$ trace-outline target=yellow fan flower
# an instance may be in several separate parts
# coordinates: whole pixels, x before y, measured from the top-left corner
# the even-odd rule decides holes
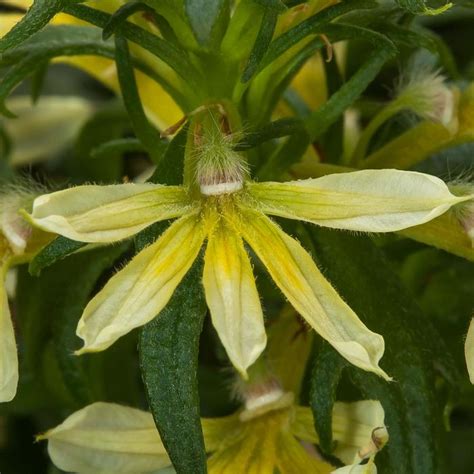
[[[318,441],[310,408],[292,405],[287,398],[286,404],[272,402],[265,407],[269,411],[250,419],[242,419],[244,411],[226,417],[202,420],[206,450],[210,455],[208,462],[208,474],[235,474],[253,472],[279,472],[283,474],[304,473],[328,474],[332,472],[365,472],[357,469],[373,466],[373,457],[388,439],[387,431],[384,426],[384,412],[379,402],[370,400],[350,403],[336,402],[333,412],[333,437],[337,444],[335,454],[348,466],[337,470],[322,458],[314,446]],[[88,406],[69,416],[62,424],[37,438],[48,440],[48,452],[55,465],[64,471],[82,474],[94,472],[111,472],[125,474],[153,473],[172,465],[156,429],[151,413],[110,403],[99,402]],[[360,460],[370,458],[369,465],[359,465]],[[348,467],[354,470],[344,471]]]
[[[286,309],[270,329],[270,343],[265,355],[258,362],[259,367],[252,367],[250,381],[235,385],[245,405],[237,412],[227,417],[202,419],[203,434],[208,457],[208,473],[213,474],[234,474],[254,472],[274,473],[276,469],[282,474],[305,473],[328,473],[336,469],[323,459],[316,447],[319,441],[314,428],[314,420],[310,408],[295,405],[293,401],[298,395],[305,367],[312,345],[311,333],[302,332],[294,313]],[[53,462],[61,469],[80,473],[92,472],[143,473],[154,472],[171,464],[154,424],[152,415],[142,411],[113,404],[95,403],[73,414],[60,425],[39,437],[48,440],[48,451]],[[358,470],[360,462],[370,459],[366,466],[373,465],[373,457],[389,439],[384,423],[384,411],[378,401],[365,400],[351,403],[335,402],[333,409],[332,431],[336,447],[333,454],[344,464]],[[289,352],[282,353],[282,346]]]
[[[78,241],[94,243],[110,243],[131,237],[155,222],[177,218],[157,241],[137,254],[124,269],[118,272],[88,304],[78,325],[77,334],[85,341],[80,353],[104,350],[126,333],[152,320],[165,306],[207,240],[203,280],[206,297],[213,323],[232,363],[243,375],[265,348],[266,338],[263,315],[250,261],[243,241],[251,247],[287,299],[306,321],[344,357],[358,367],[389,379],[378,365],[384,351],[384,340],[365,326],[320,272],[311,257],[297,240],[285,233],[268,215],[300,220],[332,228],[368,232],[390,232],[424,223],[442,214],[452,206],[470,198],[454,196],[443,181],[425,174],[392,170],[369,170],[325,176],[321,178],[282,183],[272,182],[257,183],[248,179],[244,159],[232,147],[232,141],[217,127],[197,127],[192,131],[197,147],[188,153],[184,186],[167,186],[149,183],[102,186],[91,185],[81,186],[41,196],[35,200],[30,218],[37,227]]]

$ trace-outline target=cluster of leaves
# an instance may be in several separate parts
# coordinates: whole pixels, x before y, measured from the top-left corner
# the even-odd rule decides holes
[[[462,27],[471,5],[469,1],[438,18],[445,5],[430,5],[421,0],[401,0],[379,4],[372,0],[348,0],[331,5],[278,35],[276,31],[279,16],[305,2],[273,0],[241,0],[236,11],[228,0],[130,1],[111,14],[85,4],[80,0],[36,0],[21,22],[0,41],[0,112],[12,116],[5,102],[15,88],[29,80],[33,100],[56,87],[47,65],[57,58],[92,55],[115,60],[123,100],[113,100],[98,84],[88,83],[102,104],[83,127],[72,150],[52,161],[24,171],[52,186],[93,181],[117,182],[124,176],[135,177],[151,162],[157,167],[150,181],[176,185],[182,181],[186,126],[171,140],[162,137],[145,114],[133,69],[138,70],[162,86],[187,115],[199,106],[225,100],[233,105],[246,133],[236,147],[247,153],[253,177],[280,180],[313,144],[328,165],[341,165],[344,126],[343,113],[352,106],[369,119],[398,75],[420,52],[458,83],[474,78],[474,58],[465,56],[464,45],[472,41],[472,31]],[[165,229],[161,223],[143,231],[131,242],[74,253],[84,245],[59,236],[19,271],[14,308],[21,358],[21,380],[17,399],[0,407],[0,414],[5,416],[11,437],[0,445],[0,468],[6,472],[41,472],[37,466],[46,462],[39,447],[28,447],[32,456],[16,455],[24,437],[60,422],[71,411],[97,400],[119,402],[150,409],[175,468],[180,473],[206,473],[206,459],[199,415],[216,416],[230,413],[236,406],[228,388],[232,377],[226,357],[210,324],[199,278],[201,265],[198,260],[159,317],[106,352],[75,358],[70,355],[79,345],[74,329],[85,305],[108,277]],[[316,339],[312,361],[307,368],[302,401],[312,406],[323,452],[331,454],[331,413],[335,399],[379,399],[384,407],[391,440],[377,462],[381,473],[431,474],[438,472],[469,472],[469,462],[474,462],[462,441],[474,433],[474,393],[467,383],[461,341],[470,316],[474,284],[472,263],[400,237],[377,239],[281,222],[309,248],[325,274],[368,327],[384,336],[387,348],[383,365],[397,382],[390,383],[349,366],[330,348]],[[335,61],[324,63],[328,101],[312,111],[292,87],[292,80],[305,63],[327,44],[348,41],[344,68]],[[429,156],[416,166],[423,171],[445,177],[454,163],[457,174],[472,168],[472,143]],[[381,149],[401,128],[409,126],[397,117],[381,129],[371,146]],[[0,122],[0,171],[6,179],[19,172],[8,163],[9,141]],[[285,302],[261,277],[261,291],[270,319]],[[80,93],[83,75],[53,66],[70,85],[69,93]],[[47,25],[60,11],[86,22],[90,25]],[[159,36],[129,20],[137,12],[151,18]],[[282,103],[291,110],[291,117],[277,118],[276,109]],[[460,26],[460,34],[453,37],[449,31]],[[445,433],[451,422],[453,431]]]

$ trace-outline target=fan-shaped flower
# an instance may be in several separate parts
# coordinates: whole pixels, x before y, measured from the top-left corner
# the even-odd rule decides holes
[[[266,344],[264,320],[250,261],[244,243],[252,248],[284,295],[305,320],[344,357],[358,367],[388,377],[378,365],[384,351],[384,339],[366,327],[320,272],[310,256],[297,240],[285,233],[268,215],[301,220],[332,228],[369,232],[389,232],[424,223],[440,215],[452,206],[470,198],[453,196],[443,181],[430,175],[392,170],[368,170],[284,183],[270,182],[257,183],[248,180],[243,159],[224,138],[213,135],[204,151],[202,146],[191,160],[194,167],[189,182],[182,186],[166,186],[155,184],[128,184],[105,186],[85,185],[42,196],[35,200],[30,220],[41,229],[83,242],[110,243],[130,237],[158,221],[177,218],[157,241],[137,254],[125,268],[118,272],[88,304],[79,323],[77,333],[85,343],[79,353],[104,350],[129,331],[147,323],[160,313],[207,241],[203,280],[206,297],[213,323],[234,366],[243,374],[262,352]]]

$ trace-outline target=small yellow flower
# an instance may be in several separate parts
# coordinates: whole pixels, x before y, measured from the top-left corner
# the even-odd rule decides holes
[[[112,243],[132,236],[155,222],[177,218],[158,240],[135,256],[127,266],[115,275],[87,306],[79,323],[77,333],[85,343],[79,353],[104,350],[129,331],[150,321],[163,309],[207,240],[203,282],[212,321],[233,364],[243,375],[265,348],[266,338],[263,316],[250,261],[243,241],[252,248],[284,295],[305,320],[344,357],[358,367],[389,378],[378,365],[384,351],[384,338],[368,329],[323,276],[310,256],[296,240],[285,233],[267,215],[302,220],[326,227],[367,232],[390,232],[424,223],[442,214],[452,206],[469,198],[453,196],[443,181],[430,175],[392,170],[369,170],[325,176],[321,178],[282,183],[272,182],[257,183],[247,179],[242,157],[234,151],[225,136],[212,134],[210,139],[203,138],[188,167],[186,184],[182,186],[166,186],[154,184],[128,184],[105,186],[86,185],[42,196],[35,200],[30,220],[36,227],[79,241],[95,243]]]
[[[305,365],[312,347],[311,333],[301,332],[300,324],[291,309],[287,308],[270,328],[269,335],[270,343],[265,354],[251,370],[250,380],[238,383],[235,388],[244,403],[239,411],[229,416],[202,420],[205,447],[208,454],[208,473],[213,474],[234,474],[254,472],[274,473],[276,468],[282,474],[305,473],[330,473],[335,468],[324,460],[317,449],[318,439],[311,410],[293,403],[299,393]],[[53,462],[63,470],[81,473],[92,472],[143,473],[154,472],[171,464],[156,430],[151,414],[142,411],[113,404],[95,403],[73,414],[60,425],[38,438],[48,440],[48,451]],[[333,454],[345,465],[357,470],[360,462],[368,460],[372,466],[374,456],[389,439],[384,423],[384,412],[379,401],[365,400],[351,403],[336,402],[333,408],[332,429],[336,448]],[[282,353],[282,346],[289,351]]]
[[[310,408],[294,406],[288,398],[283,402],[266,405],[267,412],[250,419],[242,419],[242,412],[225,417],[202,420],[206,450],[210,455],[208,459],[208,473],[213,474],[234,474],[254,472],[274,473],[276,468],[281,474],[304,473],[328,474],[336,469],[323,459],[315,447],[318,441]],[[94,403],[73,414],[57,427],[37,438],[48,440],[48,452],[55,465],[64,471],[77,473],[110,472],[125,474],[141,474],[155,472],[171,464],[157,431],[151,414],[140,410],[109,403]],[[334,454],[347,466],[334,472],[377,472],[361,470],[373,466],[373,458],[389,437],[384,426],[384,413],[379,401],[362,401],[350,403],[336,402],[333,413],[333,437],[337,444]],[[369,459],[369,465],[358,465],[363,459]]]

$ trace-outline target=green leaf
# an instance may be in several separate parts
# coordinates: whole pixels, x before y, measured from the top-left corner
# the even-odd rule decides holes
[[[166,142],[160,139],[158,131],[151,125],[146,116],[144,110],[139,94],[127,40],[123,36],[116,34],[115,39],[117,72],[124,103],[129,114],[134,131],[155,163],[159,163],[166,147]]]
[[[36,315],[43,317],[45,313],[53,320],[53,341],[60,371],[64,382],[76,402],[81,406],[94,401],[94,395],[91,390],[90,385],[85,368],[86,358],[74,356],[72,352],[80,347],[80,341],[76,334],[77,323],[99,278],[105,270],[109,269],[120,256],[128,247],[127,243],[121,245],[95,249],[74,255],[45,271],[40,280],[47,298],[41,309],[42,314]]]
[[[10,117],[15,116],[6,109],[4,102],[7,97],[18,84],[40,67],[50,60],[56,57],[67,56],[95,55],[111,59],[115,59],[115,49],[113,43],[102,41],[100,30],[90,27],[66,25],[57,25],[49,26],[19,46],[9,50],[2,55],[0,62],[0,66],[11,66],[3,76],[0,85],[0,111]],[[176,91],[166,80],[140,60],[133,58],[133,66],[140,70],[161,84],[170,94],[174,95]]]
[[[436,388],[435,367],[448,363],[451,369],[455,367],[443,340],[430,321],[423,313],[385,259],[381,251],[366,236],[356,236],[338,231],[305,226],[311,236],[318,262],[325,270],[325,274],[345,300],[370,329],[384,336],[387,349],[382,360],[382,366],[396,381],[389,383],[374,375],[354,368],[350,369],[351,377],[367,398],[380,400],[385,410],[390,441],[382,453],[383,465],[377,457],[377,464],[383,466],[383,473],[432,474],[440,472],[443,449],[440,439],[443,423],[442,411],[436,400]]]
[[[77,3],[85,0],[35,0],[33,4],[22,18],[4,37],[0,39],[0,53],[4,52],[9,49],[18,45],[46,26],[49,22],[66,4]]]
[[[261,128],[257,130],[247,132],[244,139],[235,145],[235,151],[243,151],[257,146],[266,141],[273,139],[291,135],[299,131],[304,130],[304,126],[302,120],[295,118],[284,118],[270,122]]]
[[[133,1],[123,5],[115,12],[111,16],[109,20],[103,29],[102,35],[105,40],[111,37],[120,26],[131,16],[138,12],[144,12],[151,15],[155,16],[155,10],[143,2],[137,1]]]
[[[141,141],[135,138],[118,138],[101,144],[93,149],[90,154],[91,158],[98,159],[102,159],[117,155],[118,154],[122,155],[122,154],[134,152],[144,152],[146,151]]]
[[[229,0],[184,0],[184,6],[187,17],[198,43],[206,47],[219,44],[224,34],[228,24],[230,16],[230,4]]]
[[[197,371],[199,340],[206,309],[206,305],[201,284],[202,260],[198,260],[175,292],[170,302],[158,316],[141,330],[139,350],[142,374],[152,413],[164,444],[178,474],[198,474],[207,472],[206,456],[200,419]]]
[[[452,7],[453,3],[450,2],[435,8],[430,7],[427,1],[423,0],[396,0],[396,2],[399,6],[413,14],[436,15],[444,12]]]
[[[126,38],[142,47],[160,59],[173,69],[178,74],[189,83],[195,84],[199,74],[197,70],[189,61],[187,51],[155,35],[132,23],[126,21],[121,24],[121,32]],[[105,28],[110,20],[111,15],[96,9],[88,7],[84,5],[73,5],[65,8],[63,11],[69,14],[100,28]]]
[[[66,172],[75,178],[75,182],[83,183],[89,181],[104,183],[114,183],[120,180],[123,175],[123,164],[121,154],[110,149],[106,150],[100,159],[90,160],[95,150],[102,144],[107,143],[122,136],[131,129],[130,120],[121,100],[116,99],[107,102],[102,106],[87,120],[81,129],[74,148],[74,153],[67,162]]]
[[[156,169],[149,181],[169,185],[178,185],[183,183],[184,166],[185,148],[188,135],[189,126],[187,123],[173,139],[167,148],[162,159],[158,164]]]
[[[366,29],[344,25],[337,25],[337,29],[343,30],[347,28],[349,30],[354,29],[359,32],[361,38],[366,37],[376,42],[378,37],[379,45],[369,54],[367,59],[346,83],[333,94],[326,103],[314,112],[305,120],[308,131],[313,142],[318,138],[343,114],[346,109],[356,101],[368,86],[376,77],[386,62],[395,56],[396,50],[393,44],[384,36]]]
[[[372,0],[345,0],[345,1],[326,8],[295,26],[279,36],[271,43],[266,54],[261,63],[259,70],[263,68],[274,61],[293,46],[308,36],[313,34],[324,33],[328,23],[340,16],[353,10],[368,8],[374,8],[378,4]]]
[[[268,49],[270,44],[276,27],[278,16],[278,12],[271,8],[267,8],[263,15],[259,31],[253,47],[250,53],[246,66],[242,75],[241,82],[245,83],[250,80],[257,70],[260,63]]]
[[[39,276],[44,269],[63,259],[67,256],[75,252],[88,244],[69,239],[63,236],[58,236],[41,250],[32,260],[29,265],[29,273],[33,276]]]
[[[276,149],[275,153],[270,156],[263,164],[257,173],[258,180],[265,181],[278,180],[282,175],[286,171],[293,165],[301,160],[302,156],[310,144],[309,134],[304,129],[295,131],[281,146]]]
[[[332,420],[333,406],[336,399],[336,392],[343,370],[349,365],[347,361],[328,345],[325,341],[316,353],[312,365],[310,392],[310,405],[312,410],[315,423],[315,427],[319,437],[319,446],[325,454],[330,454],[334,448],[332,436]]]

